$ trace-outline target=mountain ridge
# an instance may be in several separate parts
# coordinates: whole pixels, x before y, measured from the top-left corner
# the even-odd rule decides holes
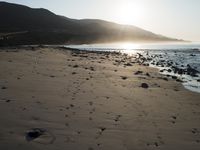
[[[73,19],[58,15],[46,9],[42,8],[31,8],[27,6],[16,4],[4,2],[0,2],[0,16],[1,20],[0,29],[0,45],[13,45],[36,44],[71,44],[96,43],[113,42],[134,41],[132,42],[141,41],[147,41],[145,42],[154,41],[182,41],[180,40],[171,38],[160,35],[154,33],[140,28],[132,25],[122,25],[120,24],[98,19]]]

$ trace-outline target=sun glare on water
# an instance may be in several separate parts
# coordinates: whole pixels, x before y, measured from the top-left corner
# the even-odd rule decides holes
[[[122,49],[129,50],[137,49],[141,46],[139,44],[129,43],[121,43],[120,46]]]

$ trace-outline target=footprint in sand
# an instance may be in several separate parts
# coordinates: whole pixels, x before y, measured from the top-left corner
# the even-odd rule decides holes
[[[92,100],[91,102],[90,100],[89,105],[92,106],[93,104]]]
[[[171,120],[172,119],[170,122],[174,124],[176,123],[177,117],[175,116],[171,116]]]
[[[115,122],[116,122],[120,121],[118,120],[123,116],[121,115],[117,115],[115,119],[114,118]]]
[[[3,85],[1,89],[5,90],[6,89],[8,88],[4,86]]]
[[[147,146],[152,146],[157,147],[161,146],[165,144],[161,136],[159,135],[157,135],[157,140],[154,142],[147,143]]]
[[[105,133],[106,128],[104,127],[101,127],[97,128],[101,131],[97,131],[99,132],[96,134],[98,134],[96,138],[97,140],[103,133],[104,131]]]
[[[200,132],[197,128],[194,128],[190,131],[194,134],[199,134]]]

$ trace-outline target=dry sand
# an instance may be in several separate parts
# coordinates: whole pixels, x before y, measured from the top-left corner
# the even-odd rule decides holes
[[[78,53],[57,48],[37,48],[33,50],[29,48],[18,49],[4,49],[0,50],[0,150],[67,150],[149,150],[153,149],[166,150],[200,150],[200,94],[188,91],[179,83],[171,79],[167,79],[161,75],[155,69],[132,63],[134,66],[124,65],[125,63],[134,61],[118,54],[100,53],[92,53],[82,52]],[[141,87],[141,83],[147,83],[150,87],[146,89]],[[143,73],[136,75],[136,71],[143,71]],[[32,132],[33,128],[39,128]],[[145,75],[148,71],[149,75]]]

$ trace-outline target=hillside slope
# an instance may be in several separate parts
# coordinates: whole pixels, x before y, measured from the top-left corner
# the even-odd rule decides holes
[[[102,20],[90,19],[86,19],[80,20],[67,18],[63,16],[56,15],[48,10],[42,8],[38,9],[34,9],[26,6],[4,2],[0,2],[0,16],[1,20],[0,27],[0,45],[9,45],[32,44],[49,44],[80,43],[94,43],[107,42],[130,41],[177,41],[177,39],[173,39],[159,35],[153,33],[134,26],[122,25]]]

